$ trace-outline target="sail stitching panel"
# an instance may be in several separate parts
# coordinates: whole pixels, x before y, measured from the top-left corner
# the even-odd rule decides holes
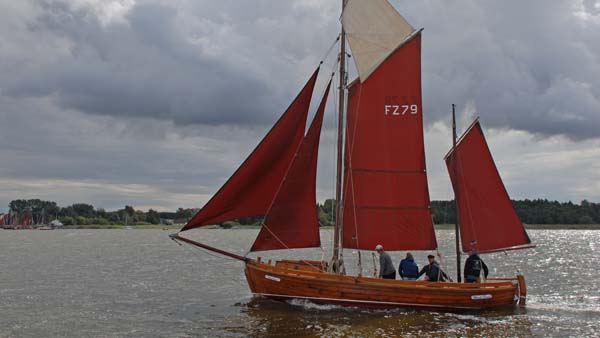
[[[471,240],[477,240],[477,249],[481,251],[491,251],[503,248],[525,245],[531,243],[529,238],[514,208],[495,164],[480,124],[476,121],[465,133],[461,138],[461,142],[449,152],[446,162],[455,191],[458,196],[458,212],[463,230],[462,243],[463,251],[468,249]],[[453,163],[457,164],[456,173],[452,169]]]
[[[297,149],[293,160],[290,164],[278,190],[274,197],[263,221],[261,229],[250,251],[299,248],[320,246],[318,218],[315,206],[316,202],[316,175],[320,135],[324,112],[331,83],[330,80],[324,93],[314,118],[306,134]],[[281,245],[270,242],[268,231]]]
[[[370,249],[378,242],[392,250],[406,249],[431,249],[437,246],[430,212],[422,133],[422,108],[420,84],[420,39],[417,33],[390,57],[365,81],[356,81],[349,88],[349,95],[345,181],[352,184],[345,189],[344,198],[351,210],[346,210],[344,228],[349,230],[343,238],[344,247]],[[384,104],[414,104],[415,114],[399,114],[384,116]],[[359,244],[356,239],[357,232],[360,237]]]
[[[462,194],[460,197],[465,199],[467,207],[467,211],[469,219],[469,227],[472,234],[476,241],[478,237],[476,227],[474,227],[474,223],[472,210],[470,201],[470,197],[467,193],[463,198]],[[459,174],[462,178],[462,183],[465,190],[465,191],[469,190],[467,188],[467,183],[464,177],[463,171],[461,170],[460,170]],[[456,157],[457,158],[457,162],[459,165],[459,169],[463,169],[462,168],[463,164],[462,160],[462,156],[459,152]],[[462,243],[463,249],[464,252],[465,250],[464,243]]]
[[[509,202],[514,213],[521,227],[520,227],[526,240],[526,244],[530,244],[531,241],[520,219],[516,213],[516,210],[514,210],[514,205],[513,207],[511,202],[510,197],[502,180],[499,172],[490,150],[484,135],[483,130],[481,126],[477,120],[477,127],[481,134],[485,142],[484,143],[486,149],[490,156],[494,171],[497,176],[500,180],[501,189],[504,195]]]

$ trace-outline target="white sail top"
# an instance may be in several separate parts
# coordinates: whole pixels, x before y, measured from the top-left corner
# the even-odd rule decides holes
[[[387,0],[348,0],[342,15],[342,24],[346,34],[359,75],[361,82],[365,81],[368,76],[414,31],[413,27],[403,18]]]

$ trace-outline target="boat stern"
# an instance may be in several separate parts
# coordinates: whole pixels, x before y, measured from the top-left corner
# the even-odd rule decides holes
[[[518,276],[517,274],[518,288],[518,300],[517,304],[523,308],[526,304],[526,285],[525,278],[523,275],[519,274]]]

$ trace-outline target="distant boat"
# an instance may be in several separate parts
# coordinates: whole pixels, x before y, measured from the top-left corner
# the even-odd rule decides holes
[[[241,166],[211,199],[173,238],[244,262],[246,279],[253,294],[279,300],[304,299],[319,303],[375,308],[481,309],[524,305],[526,297],[525,278],[521,275],[505,278],[492,278],[480,283],[460,283],[461,245],[464,253],[476,241],[480,253],[521,249],[533,247],[511,203],[492,158],[479,122],[475,121],[458,140],[454,131],[452,148],[445,158],[453,185],[460,223],[456,223],[457,282],[436,282],[380,279],[363,275],[360,250],[373,250],[378,243],[388,250],[434,250],[438,248],[432,220],[424,151],[421,88],[421,30],[416,30],[385,0],[345,0],[343,8],[339,74],[340,80],[338,122],[338,144],[336,202],[333,256],[329,262],[297,259],[272,262],[234,254],[182,236],[180,232],[241,217],[266,215],[259,233],[250,251],[275,250],[316,247],[321,245],[317,218],[315,188],[318,147],[324,111],[331,81],[325,91],[308,131],[304,135],[307,116],[319,68],[315,71],[289,107]],[[358,249],[359,275],[346,275],[343,260],[343,248]],[[346,38],[349,42],[359,77],[346,86]]]

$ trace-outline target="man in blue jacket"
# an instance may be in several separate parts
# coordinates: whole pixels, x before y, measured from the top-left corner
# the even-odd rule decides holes
[[[406,254],[406,258],[400,261],[399,270],[400,277],[404,280],[417,280],[419,272],[418,266],[414,261],[412,254],[410,252]]]

